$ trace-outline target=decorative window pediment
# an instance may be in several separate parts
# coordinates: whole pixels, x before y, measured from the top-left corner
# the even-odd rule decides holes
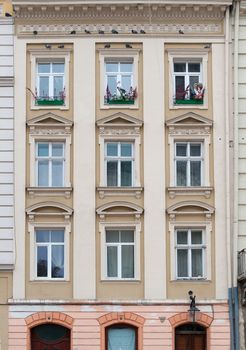
[[[70,218],[73,212],[73,209],[63,204],[55,202],[49,201],[48,202],[44,202],[32,205],[26,209],[26,212],[29,218],[29,221],[34,221],[36,216],[63,216],[65,220],[71,219]]]
[[[211,206],[205,203],[198,201],[184,201],[173,205],[168,208],[167,207],[167,212],[170,218],[174,219],[176,215],[205,215],[207,219],[210,219],[212,214],[213,214],[215,209]]]
[[[107,216],[129,216],[134,215],[138,220],[143,212],[143,208],[135,204],[127,202],[121,201],[116,201],[114,202],[108,203],[103,205],[98,208],[97,207],[96,213],[99,215],[102,220]]]
[[[26,213],[28,217],[28,230],[30,237],[30,281],[37,280],[69,280],[69,251],[71,227],[71,218],[73,211],[71,208],[61,203],[50,201],[38,203],[31,206],[26,209]]]
[[[97,121],[97,125],[99,129],[100,161],[100,178],[99,185],[97,188],[100,198],[104,198],[106,196],[118,195],[141,197],[142,188],[140,185],[140,155],[141,133],[142,121],[122,113],[115,113],[110,116]],[[127,167],[127,172],[122,170],[124,166]],[[109,153],[109,146],[111,150]]]
[[[198,201],[184,201],[173,205],[166,209],[169,219],[170,249],[171,280],[189,279],[202,280],[211,280],[211,238],[213,229],[212,216],[215,209],[206,203]],[[197,259],[194,266],[192,258]]]
[[[204,196],[209,199],[213,189],[210,184],[210,174],[209,169],[210,161],[209,156],[210,152],[211,134],[213,122],[211,120],[193,112],[189,112],[166,121],[166,126],[168,130],[168,142],[170,149],[170,185],[168,188],[169,197],[174,198],[178,195],[183,196],[188,194],[200,196]],[[190,179],[192,173],[194,175],[195,171],[191,172],[191,166],[195,166],[198,168],[196,172],[197,176],[197,179]],[[198,153],[198,147],[200,151]]]
[[[26,188],[30,196],[44,196],[48,195],[55,196],[62,196],[69,198],[72,190],[70,178],[70,157],[71,137],[73,122],[67,119],[52,113],[46,113],[28,121],[27,125],[29,129],[30,159],[30,185]]]

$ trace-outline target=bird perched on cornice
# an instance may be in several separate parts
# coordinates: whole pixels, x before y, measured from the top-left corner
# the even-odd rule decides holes
[[[142,28],[140,31],[141,34],[146,34],[146,33]]]
[[[88,30],[86,29],[84,30],[86,34],[90,34],[92,33]]]
[[[178,33],[180,34],[184,34],[184,32],[180,29]]]
[[[138,34],[137,30],[132,29],[131,33],[132,31],[132,34]]]
[[[103,30],[99,30],[98,33],[100,34],[104,34],[104,31]]]
[[[114,29],[112,29],[111,32],[113,34],[118,34],[118,31]]]

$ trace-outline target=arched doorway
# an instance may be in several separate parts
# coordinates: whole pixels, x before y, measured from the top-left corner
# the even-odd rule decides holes
[[[201,325],[194,323],[189,323],[177,327],[175,330],[175,350],[206,350],[206,328],[201,326]]]
[[[31,329],[31,350],[70,350],[70,330],[60,325],[54,324],[43,324],[35,327]]]
[[[126,324],[117,324],[106,328],[106,333],[105,342],[106,340],[105,349],[108,350],[137,350],[137,338],[138,340],[137,333],[137,328],[133,326]]]

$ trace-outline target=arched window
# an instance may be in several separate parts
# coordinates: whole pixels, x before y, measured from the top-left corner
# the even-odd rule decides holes
[[[175,330],[175,350],[205,350],[207,349],[206,344],[206,328],[194,323],[190,323],[179,326]]]
[[[60,325],[54,324],[42,324],[31,329],[31,350],[70,350],[70,330]]]
[[[137,350],[137,328],[126,324],[117,324],[106,328],[106,336],[105,341],[106,339],[105,349],[108,350]]]

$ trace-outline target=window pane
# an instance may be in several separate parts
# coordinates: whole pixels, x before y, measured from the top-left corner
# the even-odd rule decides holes
[[[187,156],[187,144],[176,144],[176,156]]]
[[[190,144],[190,156],[199,156],[197,157],[201,156],[201,144]]]
[[[63,156],[63,144],[53,143],[52,146],[52,156],[61,157]]]
[[[200,72],[200,63],[188,63],[188,72]]]
[[[133,70],[133,64],[131,63],[120,63],[120,72],[132,72]]]
[[[121,87],[126,90],[127,94],[129,92],[131,85],[131,76],[122,76],[121,79]]]
[[[48,276],[47,271],[47,247],[45,246],[38,246],[37,249],[37,277],[46,277]]]
[[[190,164],[190,185],[193,186],[201,186],[201,161],[191,161]]]
[[[115,242],[119,242],[119,231],[117,230],[109,230],[111,231],[107,231],[106,234],[106,242],[109,243]]]
[[[109,329],[108,334],[108,344],[107,349],[110,350],[120,350],[118,349],[125,350],[134,350],[136,349],[135,344],[136,344],[135,337],[135,330],[130,328],[114,328],[116,327]]]
[[[193,90],[195,84],[199,83],[199,76],[190,76],[189,78],[190,86]],[[194,92],[193,93],[194,95]]]
[[[132,162],[130,161],[121,161],[121,186],[132,186]]]
[[[55,230],[51,231],[51,242],[64,242],[64,231],[62,230]]]
[[[38,63],[38,73],[50,73],[50,63]]]
[[[176,172],[177,170],[176,178],[177,186],[186,186],[187,184],[187,162],[185,161],[177,161],[176,164]]]
[[[41,157],[48,156],[49,156],[49,145],[47,143],[43,144],[44,143],[38,143],[37,148],[38,146],[38,156],[43,156]]]
[[[186,70],[186,63],[174,63],[174,72],[185,72]]]
[[[106,72],[118,72],[118,63],[106,63]]]
[[[118,273],[117,274],[118,269],[117,254],[117,247],[113,246],[108,246],[107,249],[107,276],[110,277],[117,277]]]
[[[53,245],[52,248],[52,270],[51,277],[54,278],[63,278],[64,276],[64,246],[62,245]]]
[[[49,96],[49,77],[40,77],[39,80],[39,96],[41,97],[45,97]]]
[[[177,273],[178,277],[188,277],[188,251],[184,249],[178,249],[177,252]]]
[[[52,161],[52,186],[63,186],[63,161]]]
[[[53,73],[64,73],[64,63],[53,63],[52,67],[53,69]]]
[[[49,231],[47,230],[40,230],[36,231],[36,242],[49,242]]]
[[[107,146],[107,156],[117,156],[118,154],[118,147],[117,143],[108,143]]]
[[[186,90],[185,84],[185,80],[184,76],[176,76],[175,79],[175,87],[176,99],[184,99],[186,94],[185,93],[185,88]]]
[[[191,243],[194,244],[202,244],[202,231],[198,230],[192,230],[191,235]]]
[[[121,143],[121,156],[124,157],[131,157],[132,155],[132,144],[126,143]]]
[[[121,233],[121,239],[120,241],[125,243],[126,242],[134,242],[134,232],[131,230],[122,230]]]
[[[43,161],[38,161],[38,186],[49,186],[49,170],[48,161],[45,161],[41,160]]]
[[[112,95],[116,94],[117,90],[117,76],[108,76],[107,83],[109,90]]]
[[[187,239],[188,235],[188,232],[186,231],[177,231],[177,244],[186,244],[188,243]]]
[[[59,76],[55,76],[54,79],[54,87],[53,96],[56,97],[61,97],[62,91],[63,93],[63,77]]]
[[[192,252],[192,277],[201,277],[203,276],[202,265],[202,249],[192,249],[191,254]]]
[[[117,178],[118,174],[117,168],[118,166],[118,162],[116,161],[108,161],[107,164],[107,186],[117,186],[118,184]]]
[[[122,247],[122,278],[134,278],[134,247],[133,245],[129,246],[125,245],[123,246]]]

